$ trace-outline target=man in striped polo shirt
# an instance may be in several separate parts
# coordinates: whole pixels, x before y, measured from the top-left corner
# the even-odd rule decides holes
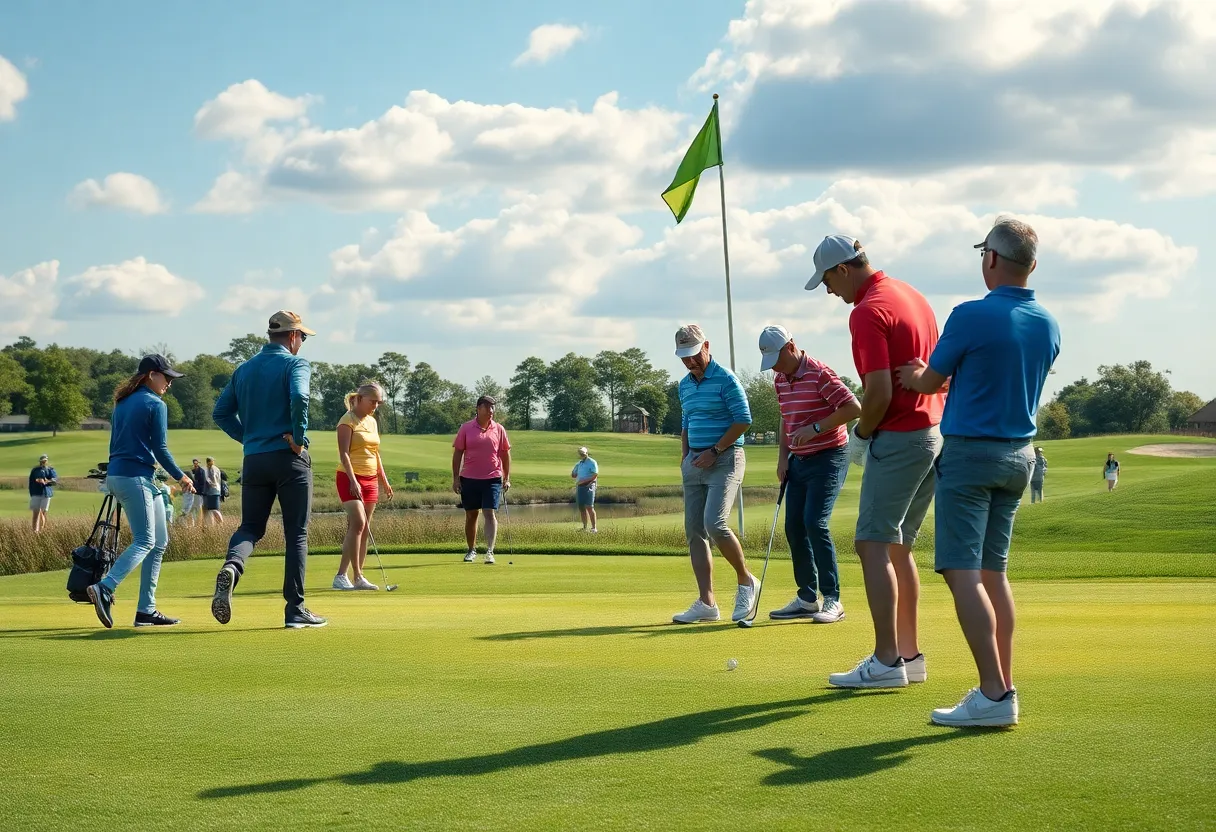
[[[676,332],[676,354],[690,372],[677,384],[682,410],[682,474],[685,508],[685,524],[692,565],[700,596],[687,610],[672,617],[677,624],[720,620],[713,589],[711,539],[736,572],[738,583],[732,620],[738,621],[751,615],[761,583],[748,570],[741,545],[726,522],[746,469],[741,439],[753,420],[745,393],[735,375],[712,359],[709,342],[696,324],[683,326]]]
[[[797,594],[788,605],[769,614],[775,620],[810,618],[817,623],[833,623],[845,617],[840,601],[838,566],[829,524],[833,508],[845,481],[849,463],[847,423],[860,417],[861,407],[853,393],[832,370],[797,347],[788,331],[783,326],[770,326],[762,331],[759,341],[762,371],[775,370],[774,384],[782,416],[779,428],[778,481],[787,481],[785,530],[791,551]]]

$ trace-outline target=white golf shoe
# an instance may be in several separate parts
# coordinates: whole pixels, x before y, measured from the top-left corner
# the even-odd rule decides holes
[[[823,624],[834,623],[841,620],[846,617],[842,606],[838,600],[833,598],[826,598],[820,610],[811,615],[812,620],[816,623]]]
[[[770,619],[779,620],[810,618],[821,609],[818,602],[807,602],[796,595],[793,600],[782,608],[769,612]]]
[[[361,576],[358,580],[354,582],[353,587],[356,590],[376,591],[380,587],[369,581],[365,576]]]
[[[485,556],[484,563],[487,565],[491,565],[495,564],[495,557],[493,552],[487,552]]]
[[[707,605],[698,598],[685,612],[674,614],[672,619],[674,623],[686,623],[715,622],[721,619],[719,608],[715,605]]]
[[[985,696],[978,687],[970,690],[958,704],[951,708],[935,709],[931,715],[932,722],[939,725],[951,727],[1007,727],[1018,725],[1019,709],[1016,691],[1010,690],[999,700],[994,701]]]
[[[923,653],[918,653],[916,657],[904,660],[908,681],[910,683],[923,683],[927,681],[927,672],[926,661]]]
[[[475,562],[477,558],[477,554],[475,550],[471,550],[464,556],[463,561],[466,563],[470,563]]]
[[[346,591],[355,589],[355,587],[345,574],[340,574],[335,576],[331,587],[336,590],[342,590]]]
[[[894,668],[880,662],[874,655],[870,655],[859,662],[857,666],[847,673],[833,673],[829,675],[829,684],[836,687],[849,688],[901,688],[909,685],[904,661],[900,658]]]
[[[756,603],[760,590],[761,582],[755,576],[751,576],[751,585],[738,585],[732,617],[732,621],[737,622],[750,616]]]

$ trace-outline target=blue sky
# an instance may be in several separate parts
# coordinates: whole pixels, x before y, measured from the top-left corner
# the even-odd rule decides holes
[[[1034,285],[1063,323],[1064,349],[1053,385],[1096,372],[1097,365],[1145,358],[1171,370],[1175,385],[1215,397],[1211,235],[1216,172],[1216,14],[1200,3],[1079,1],[1017,7],[1007,3],[715,1],[694,3],[410,3],[110,4],[9,2],[0,11],[0,336],[130,350],[165,341],[181,356],[218,351],[284,305],[303,312],[323,334],[307,348],[320,361],[367,361],[392,348],[467,384],[486,372],[505,382],[520,359],[640,345],[675,372],[668,345],[677,324],[698,319],[726,355],[717,180],[706,176],[690,217],[677,228],[658,198],[716,90],[722,93],[739,364],[752,369],[759,327],[784,322],[802,345],[852,376],[845,310],[834,298],[802,292],[815,242],[837,230],[862,238],[876,263],[925,290],[943,322],[954,303],[983,292],[972,244],[999,212],[1028,217],[1044,240]]]

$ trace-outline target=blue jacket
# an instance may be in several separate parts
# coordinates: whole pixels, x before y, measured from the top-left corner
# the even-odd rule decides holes
[[[54,492],[52,484],[43,485],[34,481],[37,479],[42,479],[57,480],[57,475],[54,468],[46,466],[38,466],[31,470],[29,477],[29,493],[31,497],[52,497]]]
[[[293,355],[283,346],[272,343],[263,347],[259,353],[237,367],[232,378],[217,400],[213,412],[213,418],[217,425],[234,440],[242,443],[245,456],[284,450],[290,448],[283,436],[290,433],[297,444],[306,448],[310,389],[309,385],[311,370],[308,360]]]
[[[177,481],[185,475],[175,462],[167,447],[167,408],[162,399],[147,387],[141,385],[137,390],[116,404],[111,419],[110,456],[107,472],[108,476],[152,478],[157,462]]]

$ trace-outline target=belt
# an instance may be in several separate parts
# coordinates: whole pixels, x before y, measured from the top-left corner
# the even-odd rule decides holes
[[[944,438],[954,441],[969,442],[980,442],[997,443],[1013,445],[1021,445],[1030,444],[1033,439],[1027,438],[1016,438],[980,437],[953,435],[945,435]]]

